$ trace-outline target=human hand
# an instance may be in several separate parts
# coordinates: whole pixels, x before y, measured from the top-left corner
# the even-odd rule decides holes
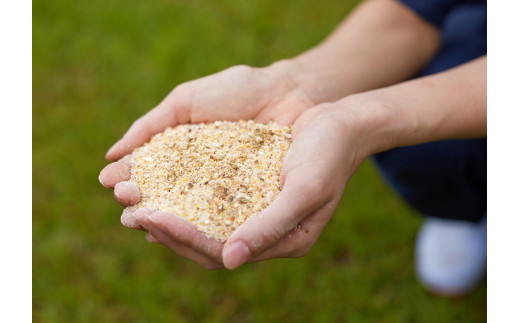
[[[304,255],[309,251],[331,216],[339,200],[345,184],[363,160],[372,154],[397,147],[453,138],[475,138],[486,134],[486,57],[481,57],[452,70],[390,87],[350,96],[336,102],[324,104],[306,111],[296,122],[293,128],[294,140],[290,148],[281,174],[284,185],[279,197],[266,209],[248,220],[233,233],[225,243],[222,254],[223,262],[227,268],[235,268],[247,262],[277,257],[291,257]]]
[[[306,111],[296,122],[293,128],[294,141],[289,150],[282,172],[282,180],[285,184],[278,198],[267,208],[257,215],[252,217],[236,230],[225,243],[222,254],[223,262],[227,268],[235,268],[247,262],[277,257],[290,257],[304,255],[310,250],[337,205],[345,184],[363,160],[372,154],[397,147],[453,138],[475,138],[486,134],[486,57],[481,57],[452,70],[381,89],[350,96],[336,102],[324,104]]]
[[[178,86],[156,107],[134,122],[124,136],[110,148],[106,155],[107,159],[113,161],[118,160],[146,142],[155,134],[163,131],[168,127],[173,127],[180,124],[192,123],[211,122],[218,120],[254,120],[264,123],[271,121],[286,125],[291,124],[302,112],[315,105],[309,93],[300,86],[303,68],[299,64],[292,61],[287,60],[278,62],[264,68],[255,68],[243,65],[232,67],[212,75],[184,83]]]
[[[331,104],[326,104],[311,109],[299,118],[293,128],[293,142],[286,158],[281,175],[282,190],[277,198],[269,207],[249,219],[233,233],[224,246],[207,238],[184,221],[170,214],[148,210],[139,210],[133,214],[135,222],[149,232],[148,240],[162,244],[208,269],[219,268],[224,265],[231,270],[247,262],[254,262],[279,257],[299,257],[305,255],[311,248],[330,219],[340,199],[346,183],[366,155],[359,145],[357,133],[347,120],[348,114]]]
[[[394,86],[347,97],[334,103],[323,104],[308,110],[298,118],[293,127],[293,141],[284,164],[281,176],[282,190],[276,200],[267,208],[248,220],[233,233],[223,246],[205,244],[202,235],[194,235],[190,243],[201,254],[214,256],[212,265],[218,267],[222,263],[228,268],[235,268],[245,263],[277,257],[292,257],[304,255],[311,248],[336,207],[346,182],[365,158],[375,153],[396,147],[452,138],[471,138],[485,135],[486,127],[486,84],[485,80],[486,58],[483,57],[446,72],[407,82]],[[155,235],[154,229],[159,227],[163,233],[179,234],[163,215],[147,217],[145,211],[134,218]]]
[[[281,174],[281,183],[282,189],[277,198],[272,204],[258,214],[251,217],[230,236],[223,247],[222,260],[226,268],[233,269],[245,263],[283,257],[301,257],[309,252],[333,214],[341,198],[345,185],[363,160],[370,154],[363,146],[361,129],[356,126],[345,105],[349,103],[341,102],[322,104],[307,111],[297,120],[293,127],[293,140],[285,160]]]
[[[121,158],[149,140],[153,135],[178,124],[207,122],[219,120],[229,120],[252,119],[262,122],[274,121],[280,124],[292,124],[301,113],[314,105],[310,98],[308,87],[303,88],[304,78],[303,67],[291,60],[277,62],[265,68],[254,68],[246,66],[236,66],[215,74],[179,85],[156,107],[134,122],[127,132],[106,154],[106,158],[116,162],[109,165],[100,173],[99,180],[105,187],[114,188],[115,198],[125,207],[139,202],[139,193],[137,188],[128,181],[130,177],[129,157]],[[133,218],[123,212],[122,223],[132,228],[143,229],[134,223]]]
[[[276,200],[267,208],[247,221],[235,231],[225,245],[206,237],[189,223],[174,215],[153,210],[140,209],[133,213],[125,211],[121,221],[127,226],[148,231],[147,239],[152,242],[161,243],[181,255],[208,269],[220,268],[224,264],[229,268],[235,268],[243,263],[263,260],[278,257],[296,257],[305,255],[315,242],[334,211],[340,199],[345,184],[365,156],[358,155],[359,150],[356,144],[355,134],[346,122],[344,117],[338,118],[339,109],[330,104],[324,104],[308,110],[297,120],[293,127],[293,142],[285,160],[281,175],[282,190]],[[139,192],[124,182],[130,178],[129,156],[118,161],[106,167],[101,177],[107,187],[115,187],[115,196],[122,205],[127,206],[139,202]]]
[[[115,199],[125,207],[139,203],[139,189],[129,182],[130,174],[129,152],[148,141],[154,134],[183,123],[195,123],[222,120],[254,119],[260,122],[274,121],[280,124],[291,124],[304,111],[314,104],[307,93],[299,84],[301,77],[301,67],[296,63],[289,61],[282,61],[265,68],[253,68],[245,66],[236,66],[216,74],[182,84],[173,90],[158,106],[136,121],[122,138],[108,151],[106,158],[115,162],[104,168],[99,178],[103,185],[114,189]],[[124,211],[121,219],[122,223],[131,228],[143,230],[145,229],[135,221],[135,216]],[[190,227],[190,235],[201,235]],[[153,239],[150,233],[147,238]],[[209,242],[200,237],[207,244]]]

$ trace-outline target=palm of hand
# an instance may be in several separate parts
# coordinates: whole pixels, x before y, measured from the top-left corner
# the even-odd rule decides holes
[[[106,187],[114,187],[115,198],[124,206],[136,204],[139,200],[139,191],[127,181],[130,176],[129,156],[122,158],[135,148],[143,144],[154,134],[162,131],[166,128],[185,123],[211,122],[217,120],[253,119],[262,122],[274,121],[281,124],[292,124],[301,113],[312,106],[312,102],[292,84],[290,80],[282,74],[274,75],[262,69],[255,69],[243,66],[237,66],[208,77],[182,84],[169,94],[158,106],[136,121],[122,139],[113,146],[106,155],[108,159],[118,161],[109,165],[101,172],[100,180]],[[133,215],[124,211],[121,219],[124,224],[132,228],[148,231],[147,240],[164,244],[177,253],[193,260],[207,268],[217,268],[222,266],[222,244],[207,238],[184,221],[168,214],[146,210],[140,210]]]
[[[356,152],[356,147],[345,147],[345,143],[349,143],[348,127],[335,117],[333,108],[326,106],[309,109],[313,103],[287,79],[280,75],[271,75],[263,70],[240,67],[234,68],[179,86],[153,110],[135,122],[127,133],[107,154],[107,158],[118,161],[109,165],[101,172],[100,179],[104,186],[114,187],[115,198],[125,207],[139,202],[139,190],[127,181],[130,177],[129,157],[120,158],[148,140],[152,135],[176,124],[206,122],[222,120],[254,119],[261,122],[274,121],[284,125],[295,123],[293,131],[293,142],[285,161],[281,177],[283,188],[277,199],[258,216],[253,216],[234,232],[225,244],[209,239],[187,222],[171,214],[150,210],[139,209],[135,213],[123,212],[122,223],[129,227],[148,231],[147,240],[165,245],[177,253],[209,269],[220,268],[224,264],[229,268],[235,268],[244,263],[279,257],[299,257],[308,252],[329,220],[341,196],[345,183],[361,161]]]

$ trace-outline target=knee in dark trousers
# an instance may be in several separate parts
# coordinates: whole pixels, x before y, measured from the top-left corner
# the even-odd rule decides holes
[[[487,139],[473,139],[471,140],[463,140],[441,141],[414,146],[397,148],[374,155],[376,164],[386,180],[409,204],[425,215],[445,218],[465,220],[475,222],[479,221],[486,212],[487,204]]]

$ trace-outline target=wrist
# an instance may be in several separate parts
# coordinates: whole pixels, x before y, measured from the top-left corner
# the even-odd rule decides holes
[[[275,62],[264,68],[269,72],[278,77],[282,81],[290,85],[291,90],[295,92],[300,92],[306,99],[312,103],[312,106],[329,101],[323,92],[323,91],[319,85],[319,79],[317,74],[310,68],[298,60],[296,59],[284,59]]]
[[[370,80],[374,78],[365,72],[363,67],[351,64],[346,64],[344,59],[339,60],[334,56],[330,57],[320,46],[318,46],[293,58],[278,61],[265,68],[277,75],[283,75],[285,79],[290,80],[291,84],[312,101],[314,105],[329,102],[334,102],[344,97],[372,89],[374,84]]]
[[[417,133],[417,124],[412,116],[404,111],[387,99],[371,92],[367,92],[360,94],[353,95],[345,98],[332,104],[338,111],[338,116],[342,121],[347,129],[355,135],[360,154],[366,158],[376,153],[400,146],[406,145]]]

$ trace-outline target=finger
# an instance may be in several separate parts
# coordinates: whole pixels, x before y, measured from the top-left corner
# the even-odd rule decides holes
[[[116,184],[114,188],[114,196],[117,201],[123,206],[130,206],[139,203],[140,199],[140,192],[138,187],[134,184],[128,181],[124,181]]]
[[[125,208],[121,216],[121,223],[125,226],[129,228],[137,230],[146,231],[138,222],[134,214],[134,210],[130,210],[130,208]]]
[[[304,182],[288,177],[284,187],[276,200],[268,207],[256,215],[250,218],[236,230],[226,242],[223,251],[222,256],[224,264],[228,269],[234,269],[248,261],[272,246],[284,236],[288,232],[296,227],[303,219],[317,211],[320,207],[328,202],[323,200],[313,187]]]
[[[269,259],[278,258],[286,258],[299,257],[301,245],[304,241],[302,234],[302,228],[303,224],[298,224],[297,227],[291,230],[276,243],[272,246],[259,254],[247,262],[252,263],[262,261]]]
[[[327,213],[332,213],[334,209],[333,203],[329,203],[315,213],[304,220],[295,228],[291,230],[275,244],[249,261],[250,262],[257,262],[269,259],[278,258],[290,258],[301,257],[307,254],[315,243],[323,230],[328,221],[329,218]]]
[[[153,135],[163,131],[168,127],[172,127],[180,123],[185,123],[189,122],[189,92],[180,90],[180,87],[173,91],[156,107],[134,122],[130,128],[119,141],[114,144],[108,151],[105,157],[109,160],[116,160],[129,153],[149,140]]]
[[[146,237],[148,241],[162,244],[170,249],[180,256],[187,258],[193,261],[206,269],[213,270],[217,269],[222,268],[222,264],[221,264],[189,247],[182,244],[170,238],[170,236],[162,231],[156,227],[148,227],[149,231]]]
[[[340,190],[340,186],[346,182],[347,175],[332,171],[330,166],[341,165],[346,159],[342,150],[327,148],[334,147],[338,140],[337,135],[329,128],[336,125],[329,122],[317,122],[308,131],[304,131],[295,137],[285,159],[280,178],[283,183],[283,188],[275,201],[269,206],[258,214],[251,217],[234,232],[225,244],[222,257],[226,267],[230,269],[236,268],[272,246],[299,223],[332,200],[334,196],[334,192]]]
[[[173,214],[164,212],[151,212],[144,209],[143,210],[139,209],[135,213],[138,223],[151,230],[156,229],[160,230],[170,237],[171,240],[184,245],[196,251],[201,254],[205,255],[217,262],[221,262],[222,243],[207,237],[201,232],[196,229],[191,223]]]
[[[120,182],[129,180],[131,176],[131,162],[130,164],[131,157],[129,154],[118,161],[110,164],[105,167],[100,173],[99,178],[100,183],[104,186],[109,188],[113,188],[116,184]]]
[[[174,125],[175,120],[173,119],[174,114],[169,112],[164,106],[158,106],[134,122],[129,129],[118,142],[115,143],[108,151],[105,157],[109,160],[116,160],[122,156],[129,153],[149,140],[153,134],[158,133],[165,129],[169,126]]]

